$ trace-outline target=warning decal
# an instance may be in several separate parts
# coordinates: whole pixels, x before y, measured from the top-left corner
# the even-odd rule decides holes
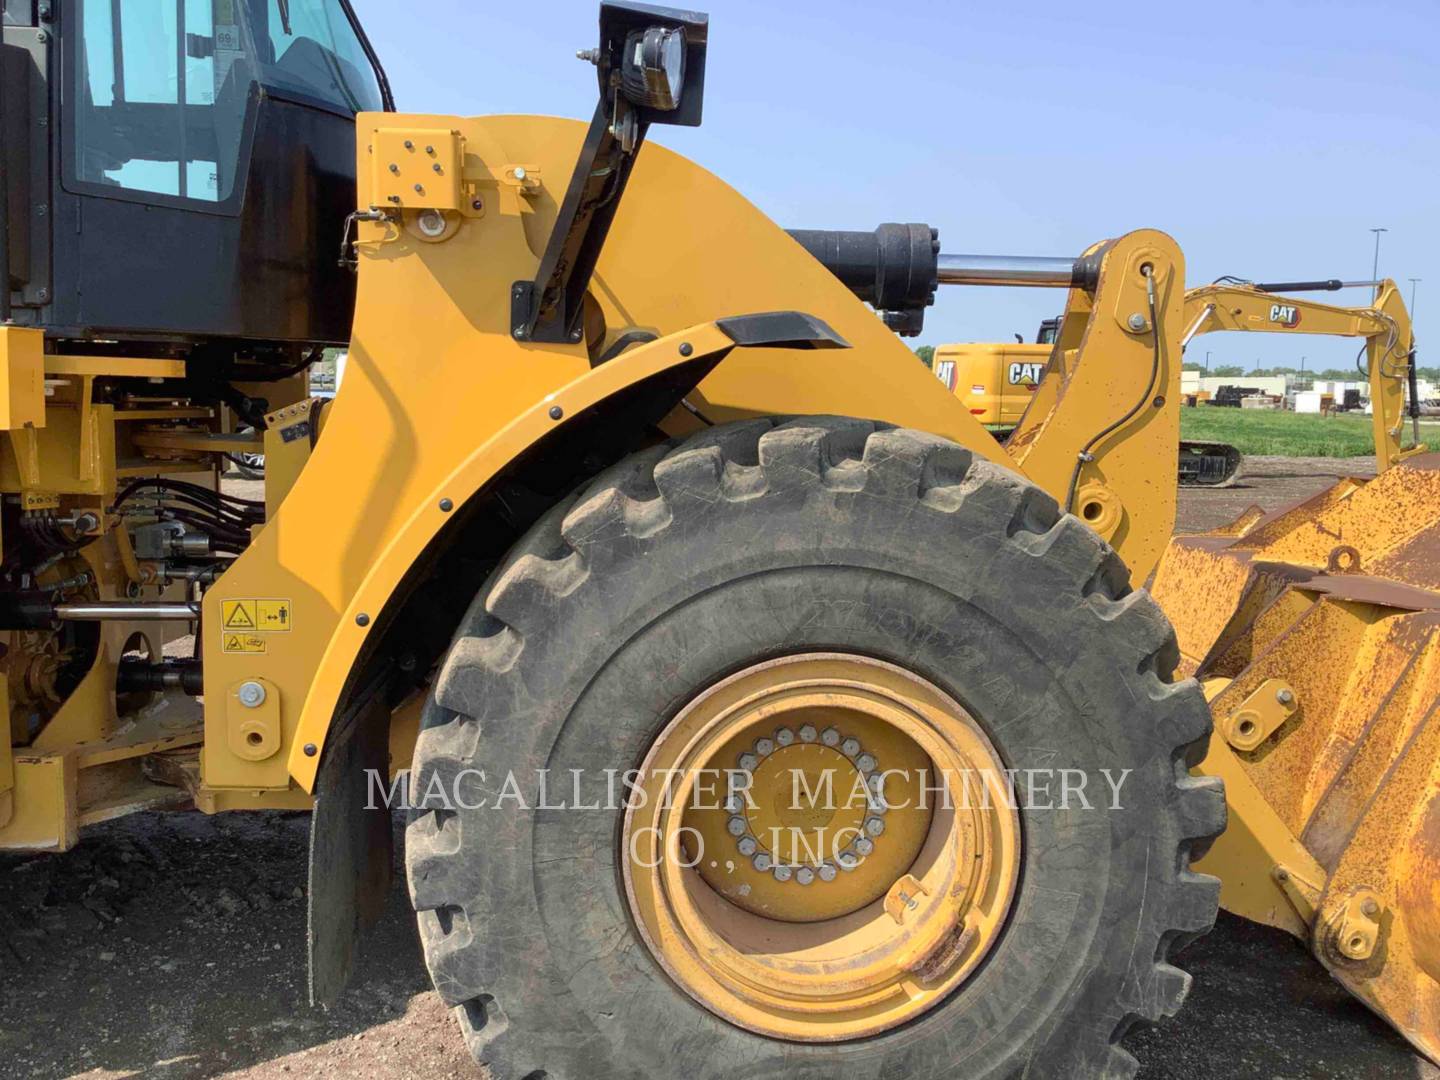
[[[289,632],[292,627],[292,605],[288,599],[233,599],[221,601],[221,627],[223,632]],[[264,651],[260,650],[230,650],[225,651]]]
[[[267,641],[262,635],[251,633],[228,633],[223,634],[222,645],[222,651],[230,653],[264,654],[267,649]]]

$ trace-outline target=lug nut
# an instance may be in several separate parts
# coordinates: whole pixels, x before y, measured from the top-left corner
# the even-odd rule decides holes
[[[759,759],[754,753],[746,752],[740,755],[738,760],[739,768],[743,771],[748,773],[754,770],[758,764]]]
[[[884,831],[885,827],[885,823],[882,818],[873,816],[866,819],[865,824],[865,830],[868,835],[872,837],[879,837]]]
[[[820,738],[821,742],[827,746],[833,747],[839,744],[841,737],[837,729],[831,727],[826,729],[821,733]]]
[[[837,863],[841,869],[848,872],[856,868],[859,864],[860,860],[856,853],[848,850],[839,854],[836,858]]]
[[[758,849],[758,843],[753,837],[746,836],[741,838],[738,844],[738,849],[741,855],[748,858],[754,855]]]
[[[876,761],[874,757],[867,753],[863,753],[856,760],[856,766],[861,772],[868,773],[875,769]]]
[[[801,867],[795,874],[795,879],[801,886],[807,886],[814,882],[815,876],[814,871],[808,867]]]
[[[836,866],[827,862],[819,867],[818,874],[821,880],[825,882],[834,881],[838,874]]]
[[[782,882],[788,881],[792,876],[792,871],[790,867],[783,864],[776,864],[773,868],[773,874],[776,880]]]
[[[841,747],[842,752],[848,756],[853,757],[860,752],[861,746],[859,740],[853,737],[848,737],[842,742]]]
[[[780,728],[775,732],[774,739],[775,743],[782,747],[787,747],[793,744],[795,737],[794,733],[788,728]]]
[[[738,816],[734,816],[729,819],[727,823],[727,830],[731,836],[739,838],[744,835],[748,829],[748,824],[745,818]]]
[[[800,726],[799,733],[799,737],[802,742],[811,743],[817,739],[817,732],[814,726],[807,724]]]
[[[762,737],[756,741],[754,748],[757,755],[761,757],[765,757],[771,754],[775,750],[775,745],[774,741],[768,738]]]
[[[752,862],[754,869],[761,872],[765,872],[769,871],[772,865],[772,860],[768,853],[764,852],[759,852],[754,855]]]

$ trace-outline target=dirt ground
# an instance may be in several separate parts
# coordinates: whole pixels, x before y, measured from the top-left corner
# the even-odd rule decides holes
[[[95,827],[68,854],[0,856],[0,1075],[46,1077],[303,1077],[336,1074],[414,1080],[478,1076],[443,1005],[429,987],[399,874],[388,909],[361,962],[356,982],[333,1011],[306,1006],[304,957],[307,815],[269,812],[208,818],[192,813],[144,814]],[[1222,914],[1216,931],[1187,950],[1179,961],[1197,979],[1189,1002],[1178,1018],[1127,1037],[1147,1080],[1346,1077],[1440,1080],[1440,1073],[1328,977],[1302,946],[1287,936]],[[1224,490],[1182,492],[1179,530],[1196,531],[1227,521],[1252,504],[1269,507],[1322,490],[1335,476],[1364,469],[1365,461],[1257,459],[1250,459],[1239,483]]]

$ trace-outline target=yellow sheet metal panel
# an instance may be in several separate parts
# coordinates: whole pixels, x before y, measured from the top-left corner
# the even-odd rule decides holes
[[[43,330],[0,325],[0,429],[12,430],[29,425],[42,428],[46,424],[44,384]]]
[[[372,205],[456,210],[460,208],[463,149],[462,136],[452,128],[386,126],[371,129],[366,147],[370,168]]]
[[[280,687],[283,738],[298,779],[308,784],[316,759],[302,755],[306,740],[322,738],[336,699],[368,631],[355,618],[378,615],[394,586],[448,516],[437,507],[442,496],[459,505],[488,477],[548,429],[551,398],[570,411],[624,385],[630,353],[595,368],[586,346],[520,344],[510,336],[510,292],[513,282],[533,275],[586,128],[579,122],[530,118],[364,117],[359,122],[415,129],[458,129],[464,137],[464,184],[482,206],[436,243],[412,229],[413,211],[401,211],[401,223],[361,222],[357,248],[361,262],[355,324],[346,375],[310,461],[271,522],[206,597],[206,695],[220,701],[227,687],[256,676]],[[880,320],[779,228],[719,179],[655,144],[643,148],[595,278],[594,292],[609,328],[599,348],[630,326],[666,335],[721,316],[790,308],[815,314],[854,346],[847,351],[737,350],[702,387],[697,403],[718,418],[760,412],[836,412],[868,416],[946,434],[994,459],[1004,456],[988,435]],[[223,652],[218,607],[226,598],[283,594],[293,601],[295,632],[263,654]],[[204,780],[215,787],[283,787],[291,780],[284,756],[250,763],[231,755],[217,725],[205,748]],[[303,706],[308,738],[295,741]],[[362,139],[361,176],[371,176]],[[671,228],[681,216],[695,227]]]

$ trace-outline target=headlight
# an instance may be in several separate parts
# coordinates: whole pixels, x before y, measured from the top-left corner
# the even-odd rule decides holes
[[[621,65],[622,85],[626,98],[635,104],[664,111],[672,111],[679,106],[683,90],[686,48],[686,36],[683,28],[669,29],[652,27],[628,35]]]

